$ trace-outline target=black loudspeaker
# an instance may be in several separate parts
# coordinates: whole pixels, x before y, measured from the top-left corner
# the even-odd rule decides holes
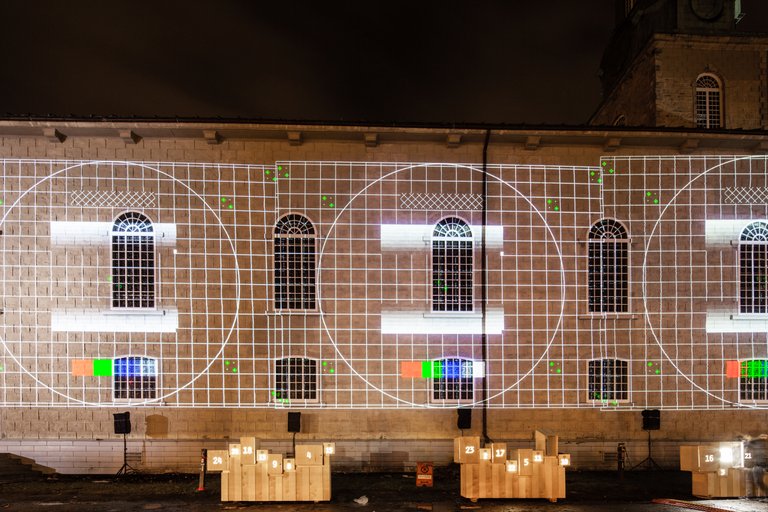
[[[471,421],[472,409],[460,408],[457,411],[457,426],[460,430],[469,429],[471,428]]]
[[[643,410],[642,413],[643,423],[642,428],[647,431],[656,430],[660,430],[660,410]]]
[[[300,433],[301,427],[301,412],[288,412],[288,432],[293,433]]]
[[[113,414],[114,418],[114,428],[115,434],[131,434],[130,412],[126,412],[124,413],[117,413]]]

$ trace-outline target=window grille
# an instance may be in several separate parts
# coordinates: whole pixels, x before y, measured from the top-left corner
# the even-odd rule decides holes
[[[155,307],[155,243],[153,226],[150,220],[145,216],[136,212],[128,212],[121,215],[115,220],[112,230],[112,308],[141,308],[146,309]]]
[[[739,383],[740,389],[740,401],[764,401],[768,400],[768,360],[748,360],[740,362],[740,379]]]
[[[305,217],[295,214],[289,214],[278,220],[274,232],[274,297],[275,309],[304,310],[316,309],[316,258],[315,229],[311,222]]]
[[[157,399],[157,361],[153,358],[134,356],[116,358],[113,363],[113,379],[114,399]]]
[[[740,313],[768,313],[768,222],[758,221],[747,226],[741,234],[739,247],[740,287]]]
[[[275,370],[275,381],[274,400],[278,402],[294,400],[317,400],[318,396],[318,379],[317,360],[306,358],[291,357],[277,360]]]
[[[619,222],[609,219],[603,219],[594,224],[589,232],[588,249],[588,296],[590,312],[628,312],[629,284],[629,242],[626,230]]]
[[[696,82],[695,91],[695,108],[696,126],[700,128],[720,128],[722,124],[721,115],[721,89],[720,82],[712,75],[700,75]]]
[[[625,401],[629,399],[628,378],[628,361],[617,359],[597,359],[588,362],[588,399],[599,401]]]
[[[433,311],[473,311],[473,247],[471,230],[465,222],[457,218],[450,217],[440,221],[436,226],[433,232],[432,247],[432,297]]]
[[[470,360],[454,358],[432,361],[433,369],[432,373],[433,383],[433,400],[474,400],[474,394],[473,367],[473,362]]]

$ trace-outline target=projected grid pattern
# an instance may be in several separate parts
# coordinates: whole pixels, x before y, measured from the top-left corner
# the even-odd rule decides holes
[[[767,205],[727,203],[724,189],[768,188],[766,157],[603,157],[595,167],[512,165],[488,165],[487,226],[480,211],[405,208],[402,196],[473,197],[481,193],[483,172],[478,164],[419,163],[277,162],[274,166],[21,160],[3,160],[1,226],[3,307],[0,403],[12,405],[108,405],[120,403],[194,407],[422,408],[476,405],[485,400],[490,407],[710,408],[765,407],[764,392],[742,392],[744,375],[727,369],[742,362],[767,359],[768,317],[740,312],[740,237],[745,228],[768,217]],[[113,307],[112,226],[116,218],[130,211],[151,219],[155,246],[155,308],[126,311]],[[276,227],[288,215],[302,216],[313,228],[315,309],[276,308]],[[606,219],[615,219],[626,231],[626,244],[626,311],[590,311],[590,228]],[[471,266],[467,310],[433,311],[435,226],[449,218],[465,222]],[[132,397],[118,399],[104,365],[124,357],[156,360],[155,395],[140,383]],[[75,191],[115,191],[103,197],[121,197],[118,205],[71,206],[66,198]],[[458,380],[422,370],[424,361],[469,361]],[[156,207],[125,204],[123,192],[154,193]],[[484,265],[488,273],[487,305],[482,309],[479,277]],[[302,360],[301,367],[278,372],[278,361]],[[606,361],[620,361],[606,377]]]

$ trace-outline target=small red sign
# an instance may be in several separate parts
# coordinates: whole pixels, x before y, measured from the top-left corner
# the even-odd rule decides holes
[[[417,462],[416,479],[416,486],[418,487],[422,486],[433,487],[433,462]]]

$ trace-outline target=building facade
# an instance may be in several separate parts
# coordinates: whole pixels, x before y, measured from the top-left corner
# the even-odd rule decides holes
[[[471,433],[528,448],[534,428],[556,433],[578,469],[614,468],[618,442],[627,444],[631,462],[643,459],[652,434],[654,460],[675,468],[680,443],[722,441],[764,433],[768,402],[768,43],[764,37],[735,35],[736,2],[638,1],[621,2],[619,25],[602,65],[606,99],[586,128],[357,126],[228,122],[8,118],[0,121],[0,243],[3,303],[0,309],[0,450],[20,454],[65,473],[111,473],[122,464],[122,440],[113,431],[113,413],[130,411],[133,429],[127,441],[134,465],[146,470],[197,471],[201,448],[223,448],[229,440],[252,434],[268,449],[290,451],[287,412],[302,412],[299,438],[337,442],[336,467],[361,470],[402,469],[422,460],[450,463],[458,409],[472,410]],[[651,434],[642,429],[641,411],[659,408],[662,428]]]
[[[302,411],[302,437],[337,441],[339,464],[353,469],[404,467],[424,458],[448,463],[456,427],[456,408],[473,408],[472,431],[526,447],[534,427],[559,433],[580,468],[612,467],[617,442],[627,442],[638,461],[645,455],[640,412],[651,407],[663,410],[654,457],[672,466],[678,442],[761,434],[768,397],[765,245],[766,135],[569,130],[491,130],[483,166],[485,130],[313,126],[3,121],[3,262],[2,448],[65,472],[109,472],[119,467],[122,446],[112,429],[112,413],[130,410],[134,428],[129,444],[147,470],[195,470],[201,447],[220,447],[230,438],[255,434],[266,447],[287,447],[287,411]]]

